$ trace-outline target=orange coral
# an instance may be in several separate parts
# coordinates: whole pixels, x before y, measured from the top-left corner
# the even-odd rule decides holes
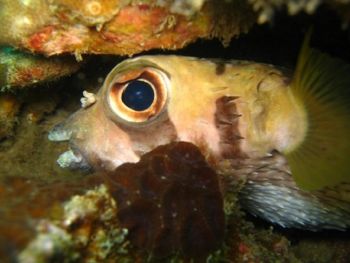
[[[84,0],[79,2],[71,0],[54,0],[50,1],[38,0],[31,0],[30,5],[18,0],[4,0],[0,15],[3,25],[0,29],[0,43],[24,48],[47,55],[66,53],[88,53],[130,55],[155,48],[172,49],[178,49],[199,38],[218,37],[227,41],[233,36],[246,31],[254,22],[254,16],[248,4],[244,2],[207,1],[191,7],[186,1],[182,2],[183,6],[179,5],[181,1],[142,1],[141,3],[127,0]]]

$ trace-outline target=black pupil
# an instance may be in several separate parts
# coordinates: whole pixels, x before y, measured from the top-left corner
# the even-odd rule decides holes
[[[153,102],[154,98],[154,92],[150,84],[146,82],[139,80],[134,80],[130,82],[129,82],[127,86],[124,90],[122,96],[122,100],[125,105],[130,108],[136,111],[141,111],[145,110],[151,106]]]

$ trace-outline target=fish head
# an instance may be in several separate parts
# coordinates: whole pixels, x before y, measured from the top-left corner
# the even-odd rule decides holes
[[[111,170],[126,162],[137,162],[142,155],[161,145],[176,141],[186,141],[202,146],[203,150],[210,152],[217,147],[215,143],[219,140],[214,121],[215,109],[214,98],[208,87],[214,85],[215,75],[204,63],[197,63],[197,59],[172,56],[145,56],[127,60],[117,65],[107,76],[102,87],[94,97],[94,103],[80,109],[66,120],[52,129],[48,138],[53,141],[69,140],[70,150],[61,155],[58,161],[61,166],[102,168]]]

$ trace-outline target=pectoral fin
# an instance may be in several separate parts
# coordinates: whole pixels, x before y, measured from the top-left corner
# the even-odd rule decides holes
[[[296,71],[291,90],[295,97],[306,110],[308,126],[306,135],[303,141],[294,149],[289,152],[285,153],[289,163],[293,177],[299,187],[305,190],[316,190],[321,189],[327,186],[333,186],[345,182],[350,182],[350,69],[350,65],[339,59],[335,58],[309,47],[310,33],[306,37],[299,57]]]

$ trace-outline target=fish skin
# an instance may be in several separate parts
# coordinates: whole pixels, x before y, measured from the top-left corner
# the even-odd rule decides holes
[[[295,185],[283,155],[279,160],[284,160],[282,167],[283,178],[275,184],[273,178],[274,174],[278,177],[281,173],[272,167],[276,164],[276,158],[266,158],[276,152],[281,153],[294,148],[304,139],[307,129],[306,114],[299,102],[290,91],[290,77],[283,71],[271,65],[242,61],[207,60],[180,56],[143,56],[127,60],[116,66],[108,75],[103,86],[95,97],[97,102],[87,108],[82,108],[61,126],[62,133],[70,134],[70,146],[78,151],[94,169],[114,170],[120,165],[127,162],[137,162],[142,155],[161,145],[176,141],[190,142],[198,146],[214,168],[219,169],[222,162],[229,160],[232,164],[232,180],[242,180],[246,182],[241,193],[241,202],[248,211],[267,220],[285,227],[292,227],[311,230],[332,229],[345,230],[350,224],[350,208],[348,204],[343,209],[338,209],[337,198],[333,198],[328,207],[317,201],[323,196],[322,191],[307,192],[300,189]],[[130,71],[153,67],[165,72],[168,97],[163,111],[148,122],[134,124],[115,116],[108,103],[110,85],[117,77],[122,78]],[[290,206],[276,206],[282,195],[291,194],[285,200],[296,198],[296,202],[289,202]],[[313,209],[313,213],[301,217],[297,214],[304,208]],[[268,173],[258,172],[262,161],[266,162]],[[261,175],[251,176],[256,173]]]
[[[96,95],[96,102],[88,108],[82,108],[70,119],[62,130],[71,135],[70,142],[77,147],[93,166],[98,167],[98,163],[111,162],[112,169],[125,162],[137,162],[141,155],[160,145],[168,143],[175,140],[191,142],[197,146],[205,145],[202,150],[219,161],[222,157],[221,141],[226,138],[220,138],[219,132],[215,122],[216,106],[216,101],[223,97],[235,97],[234,105],[239,116],[239,123],[236,134],[245,139],[239,141],[239,151],[248,157],[260,157],[273,150],[280,150],[294,138],[296,134],[302,134],[302,125],[294,125],[303,122],[303,113],[293,101],[287,89],[289,81],[280,70],[270,65],[240,61],[232,61],[228,63],[199,59],[190,57],[170,56],[146,56],[127,60],[121,64],[141,64],[145,61],[153,63],[167,72],[170,77],[169,100],[166,106],[166,117],[153,120],[152,124],[140,125],[134,125],[117,120],[113,120],[113,116],[106,108],[106,102],[108,82],[118,71],[118,66],[110,73],[103,87]],[[218,72],[218,67],[223,67],[225,64],[225,72]],[[192,74],[194,68],[197,74]]]
[[[239,201],[242,207],[253,215],[264,219],[268,221],[286,228],[305,229],[311,231],[320,231],[325,229],[345,231],[350,225],[350,204],[349,200],[350,190],[350,184],[346,183],[333,187],[328,187],[321,190],[313,191],[306,191],[299,188],[291,175],[286,158],[281,154],[277,152],[273,152],[270,156],[254,160],[250,159],[245,161],[234,171],[235,177],[244,177],[245,181],[244,185],[239,193]]]

